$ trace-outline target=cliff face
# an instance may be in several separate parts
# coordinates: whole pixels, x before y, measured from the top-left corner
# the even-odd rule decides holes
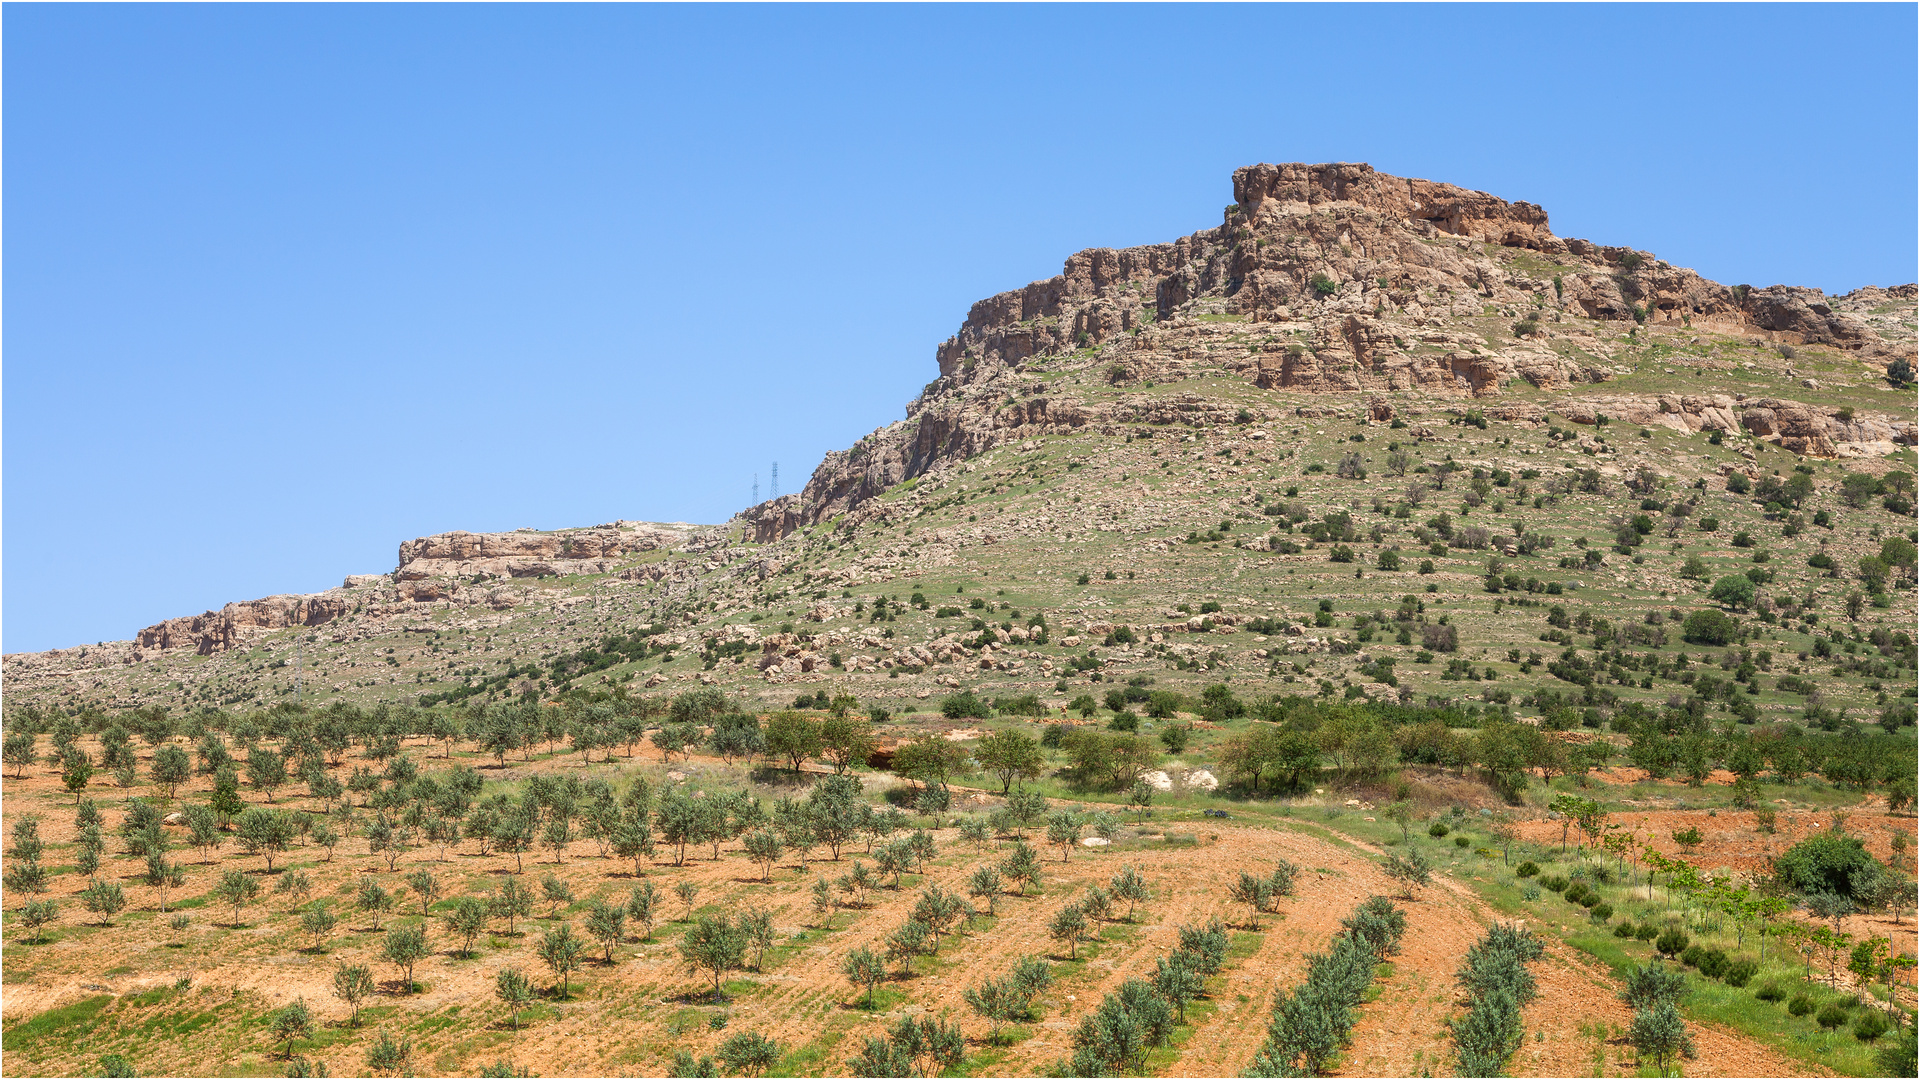
[[[605,573],[629,555],[684,546],[696,528],[690,525],[619,522],[587,529],[547,532],[527,530],[491,534],[457,531],[406,541],[400,545],[394,581],[419,581],[437,577],[539,577]]]
[[[264,634],[292,627],[326,625],[358,608],[450,601],[499,609],[510,608],[525,599],[525,593],[502,580],[609,574],[634,555],[687,548],[699,531],[695,525],[621,522],[584,529],[547,532],[474,533],[458,531],[404,541],[399,547],[397,568],[389,574],[347,576],[342,587],[307,596],[279,596],[227,604],[217,611],[166,620],[137,632],[133,642],[133,660],[143,651],[189,649],[202,656],[245,647]],[[662,575],[629,570],[653,581]]]
[[[1543,208],[1441,183],[1390,176],[1362,164],[1261,164],[1234,172],[1234,198],[1220,225],[1169,243],[1125,249],[1090,249],[1069,257],[1061,275],[977,302],[956,334],[936,348],[939,376],[909,408],[907,420],[871,434],[846,452],[829,454],[802,491],[746,511],[752,537],[764,541],[861,508],[875,496],[946,461],[964,459],[1007,441],[1096,424],[1205,421],[1165,401],[1068,400],[1048,389],[1047,373],[1077,362],[1103,365],[1110,385],[1125,390],[1224,374],[1265,390],[1317,393],[1410,393],[1446,398],[1489,398],[1516,380],[1547,390],[1608,381],[1617,372],[1592,323],[1684,328],[1754,337],[1788,346],[1816,344],[1878,359],[1914,353],[1911,337],[1892,342],[1816,289],[1726,287],[1637,251],[1554,236]],[[1810,453],[1833,453],[1840,440],[1809,420],[1791,438]],[[1911,300],[1912,285],[1889,292]]]
[[[168,620],[141,630],[135,637],[136,650],[191,649],[202,656],[243,646],[249,638],[263,632],[297,626],[318,626],[342,616],[350,605],[339,589],[310,596],[280,596],[226,604],[220,610]]]

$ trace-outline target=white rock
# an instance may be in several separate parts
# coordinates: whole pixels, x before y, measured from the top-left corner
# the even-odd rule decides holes
[[[1139,779],[1145,780],[1150,786],[1159,791],[1171,791],[1174,785],[1171,778],[1166,772],[1159,770],[1150,770],[1140,774]]]
[[[1217,779],[1209,770],[1201,769],[1189,772],[1183,779],[1183,784],[1188,788],[1209,791],[1215,791],[1219,785]]]

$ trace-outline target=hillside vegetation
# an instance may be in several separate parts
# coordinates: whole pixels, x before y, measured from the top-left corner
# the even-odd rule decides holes
[[[1075,254],[1060,277],[977,303],[908,416],[825,460],[804,489],[711,526],[637,524],[410,539],[392,572],[160,623],[123,642],[5,658],[6,1073],[455,1073],[864,1075],[1617,1072],[1912,1075],[1916,650],[1914,287],[1848,293],[1719,285],[1644,253],[1554,237],[1540,208],[1350,165],[1243,168],[1221,225],[1162,246]]]

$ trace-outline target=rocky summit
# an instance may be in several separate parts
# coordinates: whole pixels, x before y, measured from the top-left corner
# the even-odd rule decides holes
[[[803,489],[710,526],[619,521],[584,529],[442,534],[402,542],[390,573],[348,575],[337,590],[240,602],[144,628],[124,642],[4,657],[9,702],[67,708],[401,702],[475,704],[525,695],[721,686],[768,705],[827,689],[899,713],[960,688],[1054,714],[1102,682],[1136,691],[1232,681],[1253,691],[1520,701],[1536,688],[1549,604],[1576,603],[1643,638],[1705,606],[1715,581],[1744,574],[1759,592],[1740,612],[1783,657],[1839,647],[1892,657],[1911,651],[1916,288],[1911,283],[1828,296],[1813,288],[1719,284],[1647,252],[1555,236],[1541,206],[1351,164],[1264,164],[1238,169],[1219,224],[1164,244],[1074,253],[1058,276],[979,301],[935,354],[937,373],[899,420],[826,457]],[[1828,705],[1868,710],[1889,691],[1871,665],[1825,687]],[[1788,692],[1759,697],[1759,708],[1785,712],[1806,704]],[[1653,683],[1628,673],[1614,680],[1628,697]]]

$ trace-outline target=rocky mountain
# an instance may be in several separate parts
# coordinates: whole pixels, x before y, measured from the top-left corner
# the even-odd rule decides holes
[[[1914,286],[1863,290],[1837,300],[1805,288],[1723,286],[1643,252],[1555,237],[1541,207],[1429,181],[1387,176],[1361,164],[1247,166],[1233,173],[1234,201],[1217,227],[1165,244],[1125,249],[1091,249],[1069,257],[1061,275],[975,303],[963,327],[937,349],[939,376],[908,409],[908,418],[825,460],[803,491],[747,512],[755,539],[767,540],[849,511],[946,458],[970,456],[1009,441],[1090,425],[1232,420],[1201,398],[1168,400],[1166,393],[1060,400],[1046,370],[1096,357],[1113,388],[1158,387],[1218,374],[1265,389],[1330,394],[1368,392],[1389,420],[1395,393],[1427,398],[1497,398],[1518,379],[1545,391],[1608,381],[1618,373],[1604,326],[1712,332],[1792,346],[1817,343],[1874,362],[1914,354],[1912,329],[1868,314],[1882,304],[1914,301]],[[1912,428],[1881,424],[1863,432],[1835,426],[1789,402],[1773,407],[1807,451],[1832,456],[1847,444],[1911,442]],[[1700,416],[1700,407],[1652,397],[1621,406],[1651,413]]]
[[[1847,473],[1909,491],[1916,431],[1910,393],[1888,382],[1888,365],[1915,358],[1915,287],[1864,288],[1837,298],[1808,288],[1716,284],[1650,253],[1554,236],[1543,208],[1439,183],[1380,174],[1363,164],[1257,165],[1237,170],[1220,225],[1165,244],[1071,255],[1059,276],[977,302],[958,332],[935,349],[938,371],[904,419],[827,456],[801,491],[714,526],[626,522],[552,532],[449,533],[404,542],[393,570],[310,596],[277,596],[165,621],[124,642],[4,658],[9,701],[77,705],[269,703],[298,692],[303,700],[498,698],[516,691],[685,681],[726,684],[771,696],[770,683],[836,680],[906,701],[944,687],[1064,694],[1065,672],[1240,668],[1247,677],[1291,678],[1275,658],[1298,646],[1348,656],[1301,626],[1315,621],[1304,598],[1329,596],[1325,529],[1303,547],[1295,528],[1339,519],[1338,538],[1390,591],[1440,583],[1473,594],[1500,544],[1459,547],[1413,510],[1444,497],[1449,475],[1475,474],[1459,497],[1458,517],[1531,516],[1488,526],[1592,534],[1603,546],[1632,502],[1679,507],[1672,560],[1579,561],[1580,577],[1607,576],[1618,595],[1669,605],[1698,584],[1664,563],[1677,560],[1688,542],[1711,546],[1749,520],[1788,548],[1813,541],[1740,492],[1796,465],[1821,475],[1818,499],[1837,498]],[[1266,626],[1258,649],[1211,647],[1192,635]],[[1839,587],[1821,579],[1791,601],[1796,614]],[[1834,552],[1878,541],[1867,532],[1821,539]],[[1435,578],[1390,569],[1426,550]],[[1727,527],[1708,536],[1685,528],[1711,510]],[[1910,528],[1911,520],[1871,511],[1875,531]],[[1138,626],[1145,640],[1110,643],[1116,627]],[[1349,533],[1355,516],[1373,513],[1373,527]],[[1204,596],[1217,610],[1204,620],[1192,611]]]

